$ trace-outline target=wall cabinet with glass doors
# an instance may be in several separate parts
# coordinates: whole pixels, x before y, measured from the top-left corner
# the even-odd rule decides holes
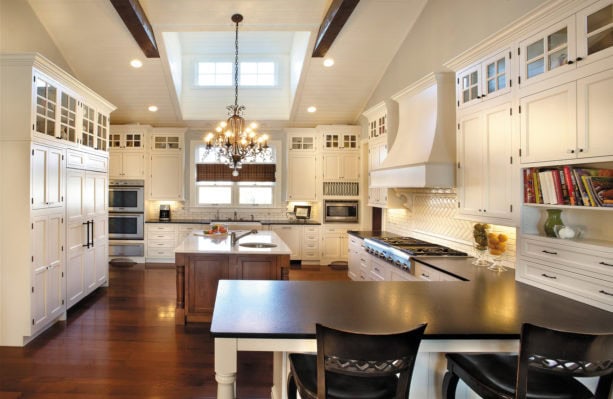
[[[587,7],[520,41],[517,51],[519,58],[519,86],[522,88],[545,79],[557,76],[569,71],[575,70],[610,57],[613,53],[613,0],[601,0],[593,2]]]
[[[146,183],[148,194],[148,199],[155,200],[172,200],[176,201],[184,199],[184,151],[183,146],[184,134],[187,129],[183,128],[154,128],[151,137],[151,150],[149,158],[148,177]]]
[[[512,70],[511,65],[511,60],[512,54],[510,48],[501,51],[492,56],[457,73],[457,106],[462,107],[478,103],[510,92],[512,84],[511,74]]]

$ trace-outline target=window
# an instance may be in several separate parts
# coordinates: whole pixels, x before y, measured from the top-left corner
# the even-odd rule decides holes
[[[264,175],[275,180],[275,164],[277,172],[281,171],[276,163],[276,152],[278,144],[269,142],[272,152],[272,160],[264,162],[245,163],[239,173],[239,181],[229,181],[235,179],[230,177],[231,169],[221,163],[215,153],[205,151],[205,145],[201,142],[192,144],[193,181],[193,200],[195,206],[217,206],[221,205],[229,207],[273,207],[280,197],[280,185],[273,181],[241,181],[240,177],[255,176],[254,180],[262,176],[262,172],[273,170]],[[218,181],[217,176],[225,176]]]
[[[241,62],[239,66],[239,86],[248,86],[271,87],[276,85],[277,75],[277,67],[275,62],[268,61],[264,62]],[[230,62],[198,62],[197,67],[196,82],[198,86],[207,86],[228,87],[234,85],[234,63]]]
[[[199,62],[197,70],[197,84],[200,86],[231,86],[233,83],[233,64],[230,62]]]

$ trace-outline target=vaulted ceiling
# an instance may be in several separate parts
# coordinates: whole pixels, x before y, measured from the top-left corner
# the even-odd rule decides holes
[[[139,0],[152,27],[160,52],[160,58],[146,58],[109,0],[27,0],[58,47],[77,78],[117,106],[111,117],[113,124],[144,123],[159,126],[210,127],[225,116],[225,107],[234,102],[234,90],[194,90],[190,74],[191,60],[214,55],[234,55],[234,26],[230,19],[232,14],[239,13],[245,17],[239,28],[239,56],[284,54],[292,71],[298,71],[295,81],[281,100],[272,98],[269,93],[239,88],[239,103],[246,106],[246,118],[269,128],[311,126],[322,124],[355,123],[390,62],[428,0],[361,0],[326,55],[336,61],[332,68],[323,67],[322,58],[311,58],[318,30],[332,0]],[[184,83],[172,75],[172,64],[181,58]],[[144,65],[138,69],[130,68],[129,61],[135,58],[142,60]],[[306,50],[296,51],[296,42],[303,42]],[[154,114],[146,109],[153,104],[159,108]],[[187,98],[190,92],[198,92],[196,100]],[[307,113],[308,106],[316,106],[317,112]],[[177,39],[182,50],[177,54]]]

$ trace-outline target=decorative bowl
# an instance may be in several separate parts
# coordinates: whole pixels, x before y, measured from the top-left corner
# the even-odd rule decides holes
[[[556,237],[562,239],[579,239],[583,232],[579,227],[575,226],[555,225],[553,229]]]

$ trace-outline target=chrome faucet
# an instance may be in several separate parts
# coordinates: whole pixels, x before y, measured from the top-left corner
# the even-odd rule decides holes
[[[234,211],[234,221],[238,220],[237,219],[237,213],[238,212]]]
[[[236,234],[234,231],[230,233],[231,241],[231,246],[234,247],[240,239],[252,234],[257,234],[258,232],[258,230],[254,229],[249,231],[248,231],[238,236],[236,236]]]
[[[219,209],[216,209],[216,220],[219,220],[220,216],[219,213]]]

